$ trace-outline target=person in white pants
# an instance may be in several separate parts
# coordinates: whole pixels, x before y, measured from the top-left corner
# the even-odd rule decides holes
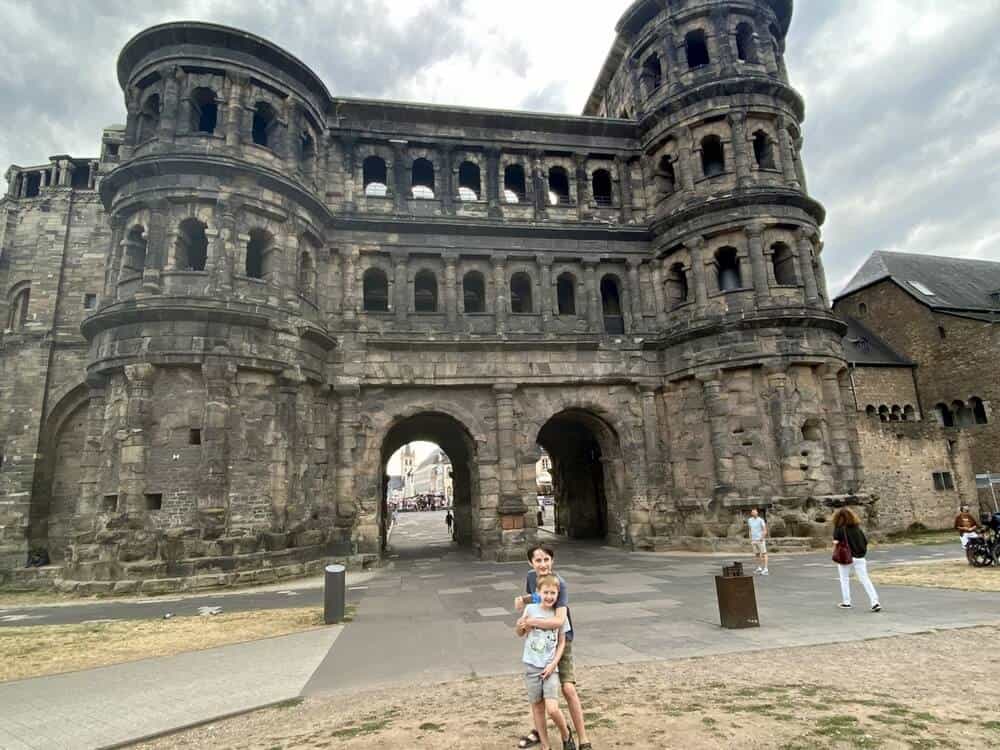
[[[882,609],[877,592],[868,574],[866,557],[867,549],[867,539],[860,525],[859,517],[847,507],[837,509],[833,519],[834,527],[834,547],[838,542],[846,541],[851,551],[853,562],[849,564],[837,564],[841,588],[842,600],[838,606],[843,609],[852,608],[851,600],[850,577],[852,569],[868,595],[872,612],[880,612]]]

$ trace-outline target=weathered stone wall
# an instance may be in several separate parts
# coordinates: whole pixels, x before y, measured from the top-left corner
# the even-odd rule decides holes
[[[919,399],[917,394],[914,367],[859,366],[851,369],[852,386],[858,412],[870,413],[869,406],[875,410],[875,418],[879,420],[881,412],[887,414],[887,420],[900,421],[900,415],[905,415],[908,420],[921,419]]]

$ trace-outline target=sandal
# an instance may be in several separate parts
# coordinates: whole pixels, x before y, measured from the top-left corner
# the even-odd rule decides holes
[[[591,742],[587,742],[582,744],[578,747],[578,750],[592,750]]]
[[[534,747],[541,744],[541,740],[536,730],[532,730],[526,735],[521,737],[518,741],[517,747],[522,749]]]

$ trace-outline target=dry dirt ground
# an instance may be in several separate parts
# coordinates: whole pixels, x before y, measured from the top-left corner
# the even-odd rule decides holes
[[[991,566],[980,568],[972,567],[966,562],[947,562],[905,565],[872,569],[871,577],[875,583],[880,584],[962,589],[970,591],[991,592],[1000,592],[1000,568]]]
[[[324,625],[322,609],[314,608],[289,609],[137,621],[99,621],[83,624],[15,627],[0,629],[0,682],[84,669],[152,657],[169,655],[286,634]]]
[[[844,748],[910,749],[1000,747],[1000,713],[997,709],[995,653],[1000,634],[1000,624],[958,631],[944,631],[859,642],[662,662],[579,669],[579,686],[594,748],[637,748],[830,750]],[[291,702],[140,745],[146,749],[183,748],[303,750],[317,748],[461,748],[484,750],[511,748],[530,723],[520,675],[391,689]]]

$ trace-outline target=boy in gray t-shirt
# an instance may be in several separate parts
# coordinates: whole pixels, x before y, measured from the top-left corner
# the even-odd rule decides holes
[[[560,681],[558,675],[558,665],[564,651],[569,624],[567,620],[559,631],[531,628],[518,634],[525,636],[522,660],[525,667],[525,683],[532,710],[534,725],[540,739],[542,750],[549,750],[546,720],[547,713],[559,730],[564,743],[570,736],[568,726],[559,707]],[[559,593],[559,581],[554,575],[540,577],[537,582],[537,592],[542,602],[525,605],[524,617],[548,618],[555,616],[555,606]]]

